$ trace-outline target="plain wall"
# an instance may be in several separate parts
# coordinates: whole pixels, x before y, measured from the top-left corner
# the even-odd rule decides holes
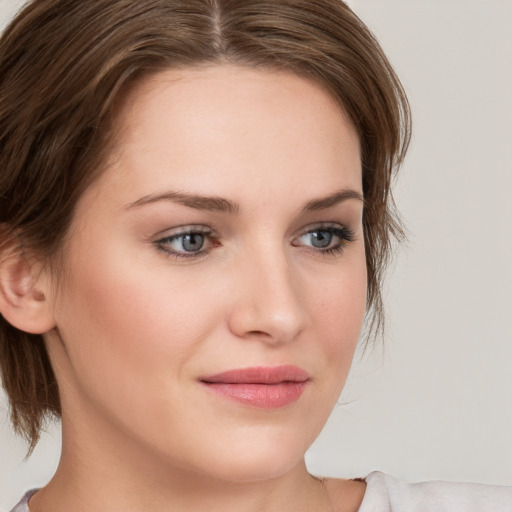
[[[365,475],[376,468],[407,480],[440,479],[512,484],[512,55],[512,3],[508,0],[449,0],[428,2],[424,0],[354,0],[349,3],[377,35],[409,94],[414,118],[414,134],[411,148],[396,188],[396,197],[410,234],[409,244],[401,249],[387,283],[388,330],[384,349],[377,349],[354,363],[352,375],[326,427],[307,455],[309,469],[316,474],[351,477]],[[9,510],[27,489],[44,484],[51,476],[57,464],[60,445],[58,426],[43,438],[31,459],[24,463],[25,444],[10,432],[6,402],[0,399],[0,510]],[[4,25],[21,2],[14,0],[0,0],[0,25]]]

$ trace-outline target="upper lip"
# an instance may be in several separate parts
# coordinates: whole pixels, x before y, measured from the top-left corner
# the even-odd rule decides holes
[[[275,384],[283,382],[304,382],[310,379],[306,371],[296,366],[290,365],[282,365],[273,367],[253,367],[229,370],[221,373],[201,378],[200,380],[207,383],[253,384]]]

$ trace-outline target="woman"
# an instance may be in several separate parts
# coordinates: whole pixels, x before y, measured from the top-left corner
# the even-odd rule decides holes
[[[16,510],[180,510],[387,510],[422,506],[433,494],[448,507],[463,500],[472,501],[465,510],[503,510],[511,502],[510,489],[434,484],[413,488],[377,473],[362,481],[321,479],[308,474],[303,454],[320,431],[345,382],[365,313],[376,330],[382,314],[380,283],[392,236],[402,236],[390,199],[390,180],[406,149],[409,137],[408,104],[390,65],[363,24],[341,2],[181,2],[157,0],[144,2],[39,0],[30,4],[4,33],[0,50],[1,132],[0,220],[2,227],[0,282],[2,380],[11,402],[13,425],[35,446],[44,416],[52,413],[62,418],[63,449],[60,467],[47,487],[27,494]]]

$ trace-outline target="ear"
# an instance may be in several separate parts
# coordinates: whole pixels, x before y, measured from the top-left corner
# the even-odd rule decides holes
[[[33,334],[42,334],[49,331],[55,327],[51,306],[48,300],[49,282],[40,265],[29,262],[22,248],[12,243],[3,244],[0,254],[0,312],[7,322],[18,329]]]

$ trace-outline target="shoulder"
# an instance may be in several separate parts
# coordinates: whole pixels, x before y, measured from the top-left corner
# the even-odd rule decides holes
[[[352,480],[332,478],[324,478],[322,481],[328,495],[329,501],[333,509],[333,512],[358,512],[359,508],[364,497],[367,485],[364,479],[358,479]]]
[[[459,483],[439,481],[433,481],[410,484],[380,472],[372,472],[365,480],[367,485],[365,494],[358,512],[400,512],[406,510],[410,512],[428,512],[432,511],[441,512],[512,512],[512,487],[469,483]]]
[[[29,499],[33,496],[38,489],[34,489],[29,491],[23,496],[23,497],[19,503],[10,511],[12,512],[30,512],[28,506]]]

